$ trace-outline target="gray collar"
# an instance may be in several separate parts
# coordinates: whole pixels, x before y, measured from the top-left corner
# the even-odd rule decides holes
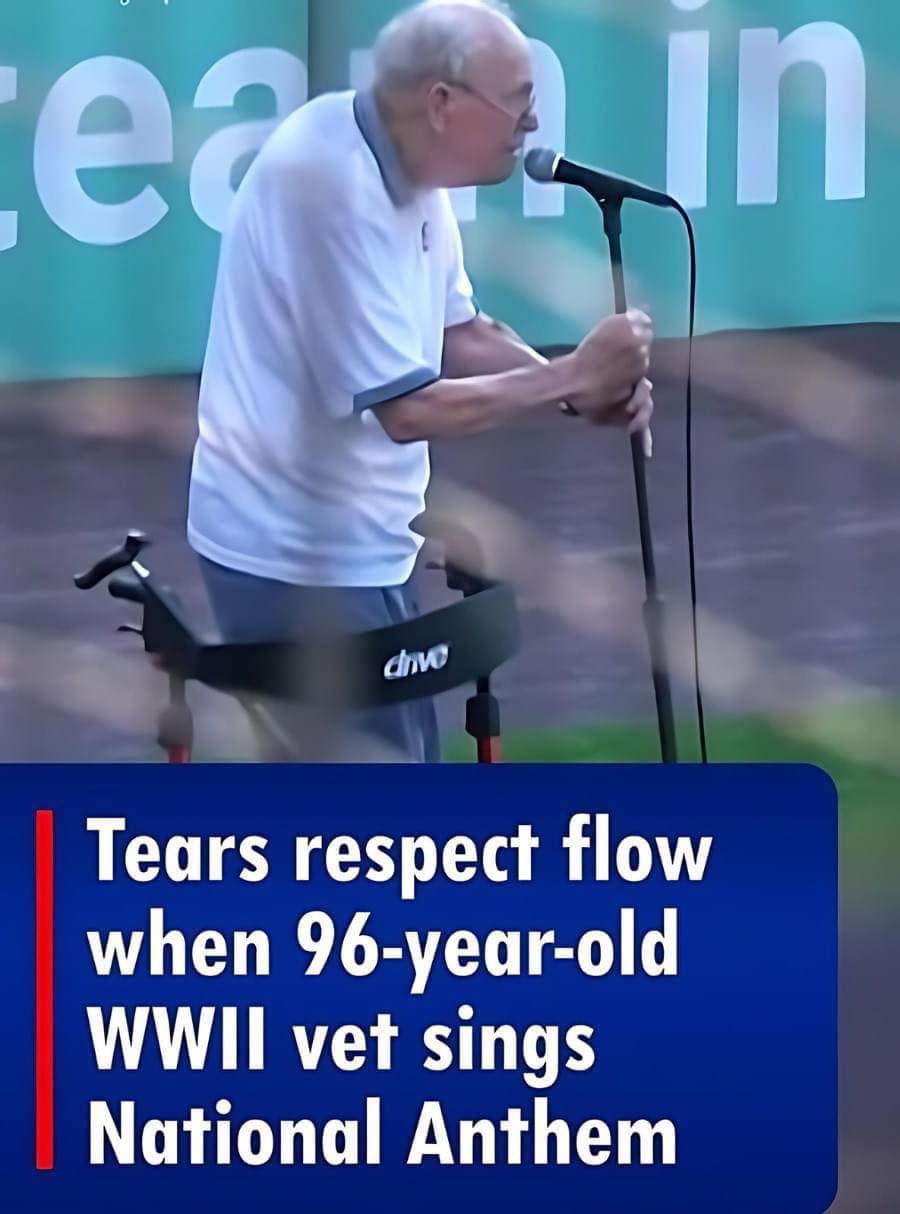
[[[373,90],[357,90],[353,102],[354,114],[360,130],[376,160],[389,195],[397,208],[407,205],[413,200],[416,191],[402,166],[398,154],[378,109]]]

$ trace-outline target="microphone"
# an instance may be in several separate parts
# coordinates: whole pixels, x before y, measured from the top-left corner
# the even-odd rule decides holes
[[[556,182],[585,188],[598,201],[608,200],[613,201],[629,198],[663,208],[676,206],[675,200],[670,196],[639,183],[615,176],[571,162],[550,148],[535,148],[530,150],[525,159],[525,171],[532,180],[544,183]]]

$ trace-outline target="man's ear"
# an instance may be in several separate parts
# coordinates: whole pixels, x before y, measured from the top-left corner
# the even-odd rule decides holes
[[[452,101],[451,91],[447,85],[439,82],[433,85],[428,94],[427,101],[427,111],[430,123],[434,130],[441,134],[445,130]]]

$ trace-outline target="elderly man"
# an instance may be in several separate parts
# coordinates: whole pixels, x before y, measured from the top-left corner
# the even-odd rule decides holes
[[[422,510],[429,477],[429,440],[474,434],[564,402],[591,421],[647,428],[653,408],[647,374],[652,330],[642,313],[605,320],[571,354],[549,363],[508,329],[479,312],[464,266],[460,234],[446,191],[451,187],[499,183],[510,177],[537,122],[529,44],[503,6],[483,0],[430,0],[401,14],[382,31],[375,48],[375,82],[371,91],[322,95],[288,117],[263,148],[238,191],[223,242],[199,406],[199,437],[193,463],[188,528],[222,632],[230,641],[312,637],[325,625],[354,632],[399,622],[418,613],[411,581],[421,541],[409,526]],[[411,761],[438,758],[434,705],[422,702],[368,713],[353,722]],[[346,748],[337,757],[372,757]]]

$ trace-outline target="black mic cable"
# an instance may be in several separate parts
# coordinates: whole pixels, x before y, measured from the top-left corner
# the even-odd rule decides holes
[[[700,668],[697,576],[696,563],[693,458],[693,399],[692,384],[697,284],[697,260],[695,236],[692,220],[684,207],[676,200],[672,198],[670,205],[683,219],[688,237],[690,260],[688,360],[686,391],[686,490],[691,609],[697,718],[702,764],[709,763]]]

